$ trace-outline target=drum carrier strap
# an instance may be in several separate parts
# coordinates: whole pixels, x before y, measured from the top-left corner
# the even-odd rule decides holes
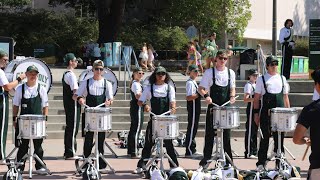
[[[215,83],[215,78],[216,80],[215,75],[215,69],[216,68],[212,67],[212,77],[214,78],[212,78],[214,85]],[[228,69],[228,86],[230,86],[230,80],[231,82],[230,73],[230,69]]]
[[[267,91],[266,83],[265,82],[264,74],[262,77],[263,83],[266,93],[270,93]],[[282,83],[282,91],[280,92],[283,92],[284,86],[282,75],[280,75],[280,76]]]
[[[87,79],[87,83],[86,87],[87,89],[87,93],[90,94],[89,91],[89,79],[91,78]],[[106,92],[106,82],[107,82],[105,78],[104,80],[104,90],[103,94],[107,93]]]
[[[25,87],[25,83],[23,84],[22,85],[22,99],[24,96],[25,90],[24,92]],[[38,84],[37,91],[39,95],[40,93],[40,84]]]
[[[167,86],[167,98],[169,98],[170,88],[168,83]],[[153,84],[151,84],[151,96],[154,97],[153,90]]]

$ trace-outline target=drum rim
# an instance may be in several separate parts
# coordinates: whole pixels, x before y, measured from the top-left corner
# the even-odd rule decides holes
[[[272,108],[270,111],[273,113],[293,113],[293,114],[298,112],[296,108],[288,108],[280,107],[281,109]]]
[[[33,57],[25,57],[27,58],[19,61],[18,62],[17,66],[13,69],[12,68],[12,72],[10,73],[14,74],[14,72],[19,64],[21,64],[23,61],[33,59],[41,61],[48,69],[50,74],[49,74],[51,78],[51,82],[49,87],[47,91],[47,95],[49,93],[52,87],[53,80],[52,75],[52,73],[47,63],[44,61],[40,59]],[[14,61],[14,60],[18,60],[16,59],[14,59],[10,61],[10,63]]]
[[[218,106],[213,106],[212,109],[240,109],[240,107],[238,106],[222,106],[216,107]]]
[[[117,77],[113,71],[109,68],[107,67],[105,67],[103,68],[109,70],[108,74],[110,71],[114,76],[116,80],[117,86],[116,85],[116,90],[113,94],[113,96],[116,96],[117,92],[119,88],[119,82]],[[85,70],[81,73],[80,74],[78,80],[79,83],[81,81],[79,80],[82,73],[86,71],[90,71],[93,69],[87,69]]]

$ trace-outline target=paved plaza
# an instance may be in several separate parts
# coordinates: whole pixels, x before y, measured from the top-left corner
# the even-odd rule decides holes
[[[52,175],[43,176],[34,174],[33,179],[81,179],[81,177],[74,175],[75,169],[75,160],[65,160],[62,158],[64,147],[62,139],[46,139],[43,144],[44,152],[44,160],[48,167],[52,173]],[[117,158],[113,157],[109,150],[106,148],[106,155],[107,159],[116,171],[116,174],[103,174],[102,179],[142,179],[141,175],[130,174],[136,167],[138,159],[131,159],[126,157],[126,149],[122,149],[116,146],[117,139],[107,139],[107,141],[119,157]],[[295,160],[286,152],[286,156],[291,164],[301,167],[303,179],[306,179],[306,172],[309,166],[308,157],[302,162],[302,157],[305,150],[306,146],[294,145],[291,138],[285,138],[285,145],[296,158]],[[246,170],[251,170],[255,169],[256,159],[244,159],[244,138],[231,138],[232,148],[239,156],[239,157],[234,156],[234,163],[239,169]],[[187,170],[194,170],[198,168],[199,160],[184,158],[185,147],[175,147],[180,155],[179,160],[180,166]],[[202,136],[197,139],[197,147],[198,151],[202,152],[204,140]],[[82,154],[83,141],[82,139],[78,139],[78,154]],[[7,154],[13,149],[12,141],[8,141]],[[0,173],[2,176],[7,169],[5,165],[0,165]],[[268,163],[269,168],[274,168],[274,162]],[[28,179],[28,174],[24,173],[24,178]],[[165,167],[168,168],[167,160],[165,160]],[[307,157],[309,156],[310,152],[309,150]],[[27,164],[25,170],[28,170]],[[209,166],[212,167],[213,163]]]

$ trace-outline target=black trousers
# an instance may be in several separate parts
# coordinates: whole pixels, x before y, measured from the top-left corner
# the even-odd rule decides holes
[[[21,139],[21,144],[17,153],[17,162],[21,161],[24,156],[28,153],[29,145],[29,139]],[[43,139],[33,139],[34,148],[34,152],[42,161],[43,159],[43,152],[42,145]],[[42,168],[42,166],[38,160],[36,158],[35,160],[36,162],[35,167],[37,170]],[[24,170],[24,166],[26,165],[23,165],[19,167],[21,170]],[[24,159],[24,163],[28,159]]]
[[[138,162],[137,167],[143,168],[146,164],[151,155],[152,152],[151,151],[154,144],[154,140],[152,138],[152,120],[150,119],[147,126],[145,140],[145,145],[142,151],[142,155],[140,160]],[[179,166],[179,165],[172,141],[173,140],[164,140],[164,147],[166,147],[166,151],[167,153],[176,165]],[[173,164],[172,165],[169,161],[170,167],[174,167]]]
[[[292,60],[293,52],[292,48],[289,45],[289,43],[283,43],[281,47],[282,47],[282,55],[284,56],[283,58],[284,62],[282,62],[281,67],[281,74],[285,76],[287,78],[285,79],[290,79],[290,73]]]
[[[94,136],[94,132],[86,132],[85,136],[84,147],[84,156],[87,157],[91,154],[92,149],[93,145],[93,139],[95,138]],[[98,145],[98,150],[100,154],[104,155],[104,144],[106,133],[104,132],[98,132],[98,142],[95,142],[95,145]],[[103,158],[99,158],[99,168],[102,169],[106,168],[106,163],[101,159]]]
[[[196,152],[196,146],[195,137],[197,133],[199,121],[201,110],[201,101],[199,100],[195,100],[191,101],[187,101],[188,120],[188,124],[187,129],[185,144],[186,148],[186,152],[185,155],[191,155]]]
[[[69,158],[67,157],[72,157],[76,155],[77,147],[76,137],[78,133],[80,118],[80,107],[81,106],[77,107],[71,105],[70,107],[64,107],[66,116],[66,125],[64,137],[64,146],[65,150],[64,153],[64,157]]]
[[[246,124],[245,141],[245,151],[244,153],[246,157],[249,151],[249,155],[257,155],[257,137],[258,127],[255,122],[254,119],[254,113],[252,113],[251,124],[251,135],[249,138],[249,133],[250,111],[250,106],[248,106],[246,110],[247,118]],[[248,138],[250,141],[250,148],[248,151]]]
[[[269,145],[269,139],[271,136],[272,134],[274,141],[274,152],[277,152],[278,146],[278,132],[272,132],[271,129],[271,125],[270,116],[268,116],[268,112],[267,111],[263,111],[261,112],[260,121],[260,126],[263,136],[263,138],[261,138],[260,145],[258,153],[258,162],[256,163],[257,167],[259,165],[265,165],[267,160],[267,156]],[[283,144],[284,138],[284,134],[282,131],[281,136],[281,152],[284,153],[284,148]]]
[[[207,161],[211,159],[213,146],[214,140],[214,136],[216,136],[217,130],[213,128],[213,120],[212,115],[210,112],[210,107],[212,106],[208,106],[207,112],[206,115],[206,120],[205,139],[205,144],[203,153],[204,155],[203,159],[200,161],[199,165],[203,166],[207,165]],[[230,139],[231,134],[231,130],[229,129],[224,129],[223,132],[223,144],[224,150],[233,161],[231,146]],[[226,160],[226,164],[230,164],[229,160],[227,158]]]
[[[143,126],[143,117],[143,113],[140,112],[143,111],[143,107],[139,108],[139,106],[131,104],[130,107],[130,113],[131,121],[130,130],[128,136],[128,141],[127,154],[130,155],[132,154],[137,155],[138,153],[138,141],[142,126]]]

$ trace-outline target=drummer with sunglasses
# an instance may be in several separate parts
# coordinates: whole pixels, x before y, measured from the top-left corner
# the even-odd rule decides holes
[[[131,158],[135,158],[139,156],[138,149],[138,143],[139,137],[143,124],[144,118],[144,114],[143,107],[141,107],[137,104],[138,100],[141,96],[143,88],[141,82],[141,80],[144,74],[142,68],[136,68],[133,70],[130,93],[131,91],[130,111],[131,123],[130,130],[128,136],[128,142],[127,155],[131,157]]]
[[[43,115],[48,116],[48,97],[46,89],[37,82],[37,76],[39,72],[37,67],[35,65],[31,65],[26,69],[27,82],[22,84],[18,86],[15,92],[13,102],[13,123],[16,128],[16,132],[15,134],[16,138],[19,133],[19,125],[16,118],[20,108],[20,115],[28,114],[39,115]],[[29,139],[21,139],[21,145],[19,140],[16,139],[16,145],[19,149],[17,153],[17,162],[20,162],[24,156],[28,153],[29,143]],[[43,139],[33,139],[34,147],[34,152],[43,162],[43,152],[42,145]],[[45,167],[42,167],[41,163],[36,159],[35,168],[39,174],[47,174]],[[20,166],[17,168],[22,172],[25,166],[24,164]],[[23,162],[25,163],[26,158]]]
[[[0,51],[0,108],[0,130],[1,128],[0,135],[0,163],[5,163],[6,151],[5,153],[6,147],[6,143],[8,127],[9,106],[8,95],[8,91],[12,90],[14,88],[26,77],[24,73],[20,75],[17,79],[11,82],[8,82],[8,80],[3,70],[4,70],[7,65],[9,61],[9,57],[7,53],[5,51],[1,50]]]
[[[216,67],[211,68],[206,70],[200,82],[199,86],[198,91],[203,97],[208,105],[207,109],[206,118],[205,141],[204,152],[204,156],[198,165],[200,165],[199,169],[205,169],[209,166],[208,161],[211,159],[214,140],[214,136],[216,136],[216,130],[213,126],[213,118],[210,110],[213,106],[212,102],[220,106],[229,101],[232,105],[235,101],[235,74],[233,70],[226,67],[226,65],[228,58],[227,54],[225,50],[219,50],[214,60],[215,61]],[[223,143],[225,151],[232,160],[232,153],[230,141],[230,129],[223,129]],[[228,166],[231,164],[227,158],[226,165]]]
[[[288,95],[289,91],[289,85],[285,77],[281,75],[277,72],[278,66],[278,62],[277,58],[273,56],[269,56],[266,60],[267,69],[267,73],[257,79],[256,87],[254,97],[254,111],[253,109],[255,123],[261,128],[263,136],[261,139],[258,153],[257,171],[263,171],[267,169],[265,169],[269,144],[269,138],[272,134],[274,141],[274,152],[277,152],[278,146],[278,132],[271,132],[271,127],[270,112],[272,108],[283,107],[290,108],[290,104]],[[283,141],[284,137],[284,133],[282,131],[281,136],[281,152],[284,153]],[[259,103],[260,99],[262,99],[262,103]]]
[[[140,98],[139,97],[138,105],[143,106],[147,100],[150,100],[151,110],[154,114],[159,115],[171,109],[171,114],[175,114],[176,110],[175,90],[172,86],[168,84],[171,79],[165,68],[159,65],[152,74],[149,79],[150,85],[145,87]],[[152,152],[151,152],[154,142],[152,135],[152,115],[150,115],[150,119],[147,126],[145,139],[145,143],[144,147],[142,151],[142,156],[137,165],[137,169],[133,171],[134,174],[138,174],[142,173],[148,160],[150,157]],[[167,139],[164,142],[166,149],[167,153],[176,165],[179,166],[177,158],[174,147],[171,140]],[[148,113],[150,110],[149,105],[145,105],[145,109]],[[172,169],[175,166],[169,162]]]
[[[103,77],[103,73],[105,73],[104,68],[104,63],[100,60],[96,60],[93,64],[93,68],[94,76],[85,81],[81,83],[79,88],[74,96],[74,100],[76,98],[80,105],[87,105],[90,107],[94,107],[104,103],[106,107],[111,105],[113,101],[113,95],[112,84]],[[86,158],[90,155],[92,150],[93,144],[94,132],[89,131],[85,133],[84,149],[83,151]],[[106,133],[104,132],[98,132],[98,146],[99,153],[104,154],[104,144]],[[103,170],[106,168],[106,164],[100,157],[99,162],[99,168]]]

